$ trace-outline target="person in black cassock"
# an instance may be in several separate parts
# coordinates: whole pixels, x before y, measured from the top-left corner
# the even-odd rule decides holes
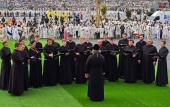
[[[24,80],[22,67],[24,63],[24,60],[23,62],[21,54],[20,50],[21,52],[21,47],[22,47],[20,43],[15,43],[15,49],[13,53],[12,52],[12,57],[13,63],[11,67],[11,69],[9,81],[9,85],[8,92],[14,95],[18,96],[22,94],[24,90],[24,84],[23,80],[24,82],[23,78]]]
[[[30,60],[29,58],[30,68],[30,87],[37,88],[42,86],[42,70],[41,61],[40,52],[37,48],[36,50],[36,44],[37,42],[33,40],[30,42],[30,45],[31,47],[28,52],[29,56]]]
[[[87,46],[87,52],[86,59],[87,59],[89,55],[90,55],[92,50],[92,46],[93,46],[91,42],[89,42],[89,37],[87,35],[85,38],[85,42],[82,44]]]
[[[75,51],[74,51],[76,44],[73,40],[73,35],[70,34],[68,37],[68,41],[66,43],[66,47],[67,45],[70,49],[71,50],[73,51],[70,51],[70,55],[69,56],[71,63],[70,62],[71,66],[72,78],[74,81],[75,75]]]
[[[60,77],[58,76],[60,76],[59,71],[60,71],[59,68],[60,70],[59,63],[59,58],[60,57],[56,56],[56,61],[55,59],[56,63],[55,61],[56,67],[57,72],[56,70],[57,74],[56,72],[57,76],[56,74],[57,79],[58,84],[59,82]],[[56,51],[58,51],[60,47],[60,44],[57,42],[55,42],[55,37],[53,35],[50,37],[53,41],[52,45],[55,47]]]
[[[57,73],[56,64],[55,64],[58,57],[57,55],[58,53],[56,52],[58,52],[52,44],[52,42],[53,40],[49,38],[47,41],[47,43],[45,47],[44,48],[44,55],[46,60],[44,60],[44,64],[43,79],[43,84],[46,86],[53,86],[57,84],[57,76],[56,78]]]
[[[88,87],[88,97],[93,101],[100,101],[104,100],[104,79],[103,75],[105,71],[104,72],[106,65],[106,61],[105,63],[104,55],[103,57],[100,53],[99,55],[99,47],[100,49],[99,45],[95,44],[93,48],[94,49],[93,52],[95,54],[90,55],[87,60],[86,65],[86,72],[85,77],[88,78],[89,78]]]
[[[119,40],[118,44],[120,53],[119,54],[119,63],[118,67],[119,77],[123,77],[124,75],[124,68],[125,64],[124,66],[125,57],[123,53],[123,51],[126,45],[127,47],[128,43],[127,34],[125,33],[122,35],[123,39]]]
[[[25,39],[25,37],[23,35],[19,40],[19,42],[20,44],[25,46],[24,50],[28,52],[28,47],[25,45]]]
[[[102,51],[100,52],[105,51],[106,51],[106,49],[103,45],[102,47],[102,40],[100,38],[98,41],[97,39],[97,44],[98,44],[100,48],[98,48]],[[105,57],[106,56],[105,53],[100,53]]]
[[[103,36],[102,46],[106,47],[107,45],[107,44],[111,43],[107,40],[108,38],[108,36],[106,35]]]
[[[85,45],[83,45],[83,40],[84,38],[83,37],[79,37],[79,45],[78,43],[75,47],[76,59],[76,74],[75,78],[76,76],[76,81],[74,82],[79,83],[85,83],[87,81],[85,77],[84,78],[85,72],[85,68],[87,57],[86,59],[87,52],[86,54],[87,48],[87,46]]]
[[[29,84],[28,73],[28,61],[29,57],[28,53],[25,49],[25,45],[23,43],[22,45],[21,52],[21,56],[24,63],[22,66],[22,71],[23,69],[22,73],[23,71],[24,83],[24,90],[27,90],[29,88]]]
[[[71,63],[70,65],[71,62],[69,56],[70,58],[69,53],[69,48],[70,47],[66,46],[66,41],[64,38],[62,41],[62,45],[59,49],[60,55],[61,55],[60,60],[60,84],[64,85],[65,84],[71,84],[72,82],[72,76],[71,67]]]
[[[129,40],[129,45],[125,47],[124,51],[125,59],[125,63],[124,61],[125,65],[124,74],[124,78],[125,82],[130,83],[135,83],[137,80],[137,67],[136,69],[137,65],[137,58],[136,58],[138,53],[137,50],[137,49],[134,45],[134,40]]]
[[[91,48],[93,46],[91,42],[89,42],[89,37],[87,35],[85,38],[85,42],[83,44],[87,46],[89,48]]]
[[[144,36],[145,35],[141,34],[140,33],[139,40],[136,44],[136,48],[138,49],[138,53],[141,53],[140,52],[140,51],[143,47],[144,45],[145,47],[146,43],[144,40]],[[137,63],[137,72],[138,80],[142,80],[142,69],[141,71],[142,68],[140,63]],[[137,58],[139,54],[136,56]]]
[[[155,70],[154,66],[156,65],[156,61],[157,61],[155,57],[154,59],[154,54],[158,53],[157,52],[157,51],[156,47],[152,45],[153,43],[152,39],[148,39],[147,42],[147,43],[142,49],[140,52],[138,59],[138,63],[141,63],[142,65],[142,78],[143,82],[149,84],[149,83],[153,83],[154,80],[155,82]]]
[[[118,79],[118,72],[117,63],[117,59],[116,55],[117,55],[119,50],[118,46],[114,43],[114,39],[112,36],[110,39],[110,43],[106,45],[106,49],[108,52],[107,59],[106,60],[107,64],[106,67],[107,65],[106,69],[107,69],[105,73],[105,77],[108,78],[109,81],[117,81]]]
[[[167,67],[167,59],[166,58],[169,52],[169,51],[165,45],[166,45],[166,41],[164,40],[162,40],[160,44],[161,44],[161,48],[159,49],[158,58],[158,66],[156,78],[156,84],[159,86],[166,86],[168,83],[168,75],[167,70],[168,72]]]
[[[0,55],[2,60],[1,67],[0,83],[0,88],[4,90],[8,89],[9,79],[11,67],[11,60],[10,62],[11,58],[11,54],[12,56],[10,49],[9,47],[8,49],[8,42],[9,41],[5,40],[2,42],[3,46],[3,47],[0,52],[1,52]]]

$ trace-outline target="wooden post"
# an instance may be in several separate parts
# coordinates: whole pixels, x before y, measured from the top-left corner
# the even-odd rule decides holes
[[[99,27],[100,25],[100,10],[101,0],[96,0],[96,27]]]

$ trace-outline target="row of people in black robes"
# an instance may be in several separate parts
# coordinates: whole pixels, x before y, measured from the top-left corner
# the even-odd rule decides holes
[[[88,80],[84,77],[85,71],[86,61],[90,53],[88,49],[93,45],[89,41],[88,37],[86,38],[86,42],[83,43],[83,38],[81,37],[79,38],[79,42],[77,45],[71,40],[73,39],[72,35],[69,35],[68,41],[64,40],[62,42],[62,46],[55,42],[53,36],[47,40],[47,44],[43,48],[41,43],[38,41],[40,36],[35,36],[35,40],[30,43],[31,47],[29,50],[24,44],[24,39],[20,40],[22,50],[15,49],[12,55],[13,62],[17,62],[13,57],[15,52],[19,52],[18,58],[21,56],[22,62],[20,68],[23,72],[21,74],[23,73],[23,89],[27,90],[28,86],[36,88],[43,85],[48,86],[56,85],[57,83],[64,84],[70,84],[74,78],[76,78],[75,83],[84,83]],[[143,40],[143,35],[140,36],[140,41],[134,46],[134,40],[127,40],[127,35],[123,33],[123,39],[119,41],[118,45],[114,44],[114,39],[112,38],[107,42],[107,36],[104,36],[104,41],[98,39],[98,44],[100,47],[101,53],[105,58],[106,61],[105,76],[109,81],[117,81],[119,76],[123,76],[126,82],[136,82],[139,77],[146,83],[152,83],[154,80],[154,66],[158,57],[158,55],[151,55],[157,52],[156,48],[150,43],[149,45],[149,39],[146,46]],[[10,64],[11,54],[10,50],[7,46],[7,42],[4,42],[4,46],[1,52],[2,63],[1,78],[1,88],[6,89],[12,90],[9,84],[8,87],[9,80],[14,77],[9,76],[10,73],[13,74],[15,70],[15,66],[11,66],[14,67],[10,69]],[[169,51],[165,46],[166,52],[159,52],[160,56],[163,56],[166,62],[166,57]],[[28,62],[30,63],[30,76],[28,80]],[[119,54],[119,67],[117,67],[117,54]],[[45,59],[41,58],[41,53],[44,51]],[[42,74],[42,60],[44,60],[43,73],[43,77]],[[60,68],[59,65],[59,56],[61,56],[60,63]],[[21,46],[16,44],[16,49]],[[142,68],[141,72],[136,68]],[[166,81],[163,85],[167,85]],[[158,83],[157,84],[162,86],[162,84]],[[158,65],[162,65],[159,62]],[[121,72],[121,68],[124,68]],[[156,78],[159,78],[158,74]],[[157,83],[158,81],[161,79],[157,79]],[[14,89],[15,91],[15,87],[11,87]],[[28,58],[30,61],[27,62]],[[159,57],[160,62],[161,57]],[[151,65],[152,62],[152,67]],[[11,85],[14,86],[16,85]]]
[[[132,83],[136,82],[138,80],[136,79],[141,79],[146,83],[152,83],[155,79],[155,75],[154,66],[156,62],[158,58],[158,66],[156,80],[156,84],[160,86],[166,86],[168,83],[167,66],[167,62],[166,58],[169,52],[165,45],[166,45],[166,41],[162,40],[160,43],[161,47],[158,53],[156,47],[153,46],[153,41],[150,39],[147,40],[147,42],[143,41],[144,35],[140,35],[140,40],[134,47],[134,41],[132,40],[128,40],[128,45],[122,45],[120,51],[122,51],[122,56],[124,57],[122,65],[124,68],[123,75],[125,82]],[[87,96],[93,101],[100,101],[104,100],[104,80],[103,75],[106,73],[105,77],[109,79],[109,81],[117,81],[118,79],[118,75],[120,75],[121,74],[116,71],[118,71],[117,66],[117,59],[116,55],[118,54],[118,47],[114,42],[112,37],[110,40],[110,44],[106,45],[105,49],[102,45],[102,40],[98,40],[98,45],[96,45],[92,48],[94,49],[93,54],[88,57],[86,64],[86,73],[84,77],[89,78],[88,87],[88,91]],[[103,55],[99,54],[99,48],[102,52],[103,51]],[[126,34],[124,34],[124,40],[121,41],[126,41]],[[106,51],[103,50],[108,49],[107,50],[107,54],[109,49],[109,55],[108,53],[106,57]],[[121,42],[120,40],[119,43]]]

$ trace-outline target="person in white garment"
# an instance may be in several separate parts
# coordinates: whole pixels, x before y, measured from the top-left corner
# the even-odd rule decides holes
[[[13,38],[15,41],[19,40],[20,36],[19,37],[19,32],[17,31],[19,31],[17,26],[15,24],[12,30],[13,36]]]
[[[168,38],[170,38],[170,25],[168,25]]]
[[[8,39],[12,39],[12,28],[10,24],[7,28],[7,33]]]
[[[156,26],[156,38],[159,39],[160,39],[160,25],[158,24],[154,25]]]
[[[90,37],[93,38],[94,38],[95,32],[96,32],[96,28],[94,24],[91,26],[91,33]]]
[[[53,26],[54,34],[53,35],[57,38],[59,38],[59,26],[55,23]]]
[[[84,35],[88,35],[89,37],[90,33],[90,27],[89,26],[85,26],[84,29]]]
[[[47,27],[43,26],[42,28],[43,34],[42,38],[47,38]]]

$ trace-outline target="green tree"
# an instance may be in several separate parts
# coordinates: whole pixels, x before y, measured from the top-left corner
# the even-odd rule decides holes
[[[35,8],[32,6],[28,6],[29,11],[30,10],[33,10]]]
[[[149,11],[147,10],[146,14],[147,16],[151,16],[154,12],[153,11]]]
[[[100,9],[102,16],[104,16],[105,17],[107,13],[108,8],[106,4],[102,4],[100,7]]]
[[[128,9],[126,9],[126,15],[128,19],[131,17],[131,11]]]

